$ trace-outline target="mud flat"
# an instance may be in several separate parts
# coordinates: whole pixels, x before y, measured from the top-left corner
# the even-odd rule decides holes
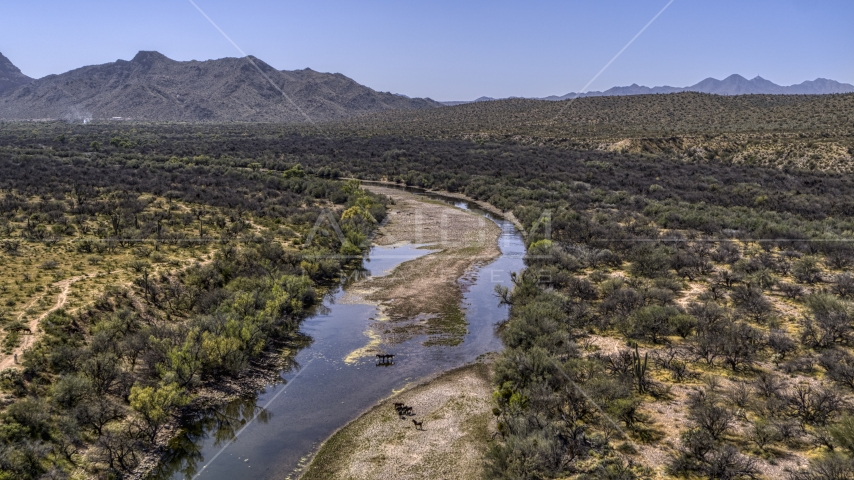
[[[325,442],[301,478],[307,480],[357,479],[361,480],[384,479],[460,479],[481,478],[483,474],[483,457],[489,445],[490,435],[496,429],[494,417],[491,412],[491,365],[487,362],[478,362],[445,373],[428,382],[409,388],[385,400],[337,432]],[[416,415],[402,420],[397,414],[393,406],[396,401],[413,407]],[[411,418],[423,422],[423,430],[416,429]]]
[[[466,283],[459,280],[476,267],[487,264],[499,256],[498,239],[502,229],[493,222],[476,213],[397,189],[373,185],[365,185],[368,190],[391,197],[395,203],[390,209],[388,221],[380,229],[375,244],[385,246],[406,243],[417,244],[438,252],[399,265],[391,275],[375,278],[363,283],[350,292],[379,304],[383,313],[382,320],[372,326],[385,344],[394,344],[425,335],[424,345],[458,345],[467,333],[466,317],[460,307]]]

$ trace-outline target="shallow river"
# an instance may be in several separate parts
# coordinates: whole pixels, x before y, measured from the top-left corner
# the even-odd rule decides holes
[[[468,333],[461,345],[424,347],[420,337],[386,349],[396,355],[393,365],[378,367],[374,357],[345,361],[348,354],[366,345],[370,340],[365,333],[378,314],[376,306],[365,304],[337,303],[345,296],[347,287],[343,286],[328,295],[318,312],[301,323],[301,331],[312,339],[312,343],[295,355],[298,368],[281,374],[283,383],[268,387],[254,398],[239,400],[201,413],[186,425],[186,434],[174,441],[166,459],[152,475],[152,479],[230,479],[251,477],[255,480],[296,478],[322,441],[376,403],[404,387],[437,373],[470,363],[482,354],[503,348],[495,333],[495,324],[507,318],[507,306],[499,306],[493,288],[498,284],[510,285],[510,273],[523,269],[524,241],[511,222],[496,218],[472,204],[440,195],[409,190],[477,213],[497,223],[503,229],[498,243],[502,254],[491,263],[476,270],[475,278],[464,280],[464,309],[468,323]],[[373,247],[364,263],[365,274],[376,276],[390,273],[397,265],[432,252],[412,245],[394,247]]]

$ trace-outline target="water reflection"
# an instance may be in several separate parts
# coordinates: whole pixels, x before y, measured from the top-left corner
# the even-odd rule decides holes
[[[236,438],[236,433],[252,420],[264,425],[272,418],[272,413],[265,409],[257,406],[257,398],[253,396],[235,400],[231,402],[197,411],[181,419],[184,429],[169,443],[169,451],[152,476],[158,478],[167,478],[177,476],[184,478],[193,478],[198,474],[204,462],[202,447],[205,440],[212,439],[212,447],[220,447]]]

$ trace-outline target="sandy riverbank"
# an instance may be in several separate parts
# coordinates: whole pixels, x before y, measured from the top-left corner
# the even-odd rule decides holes
[[[435,190],[421,189],[417,187],[409,187],[421,190],[427,193],[433,193],[448,197],[466,201],[477,205],[485,211],[489,212],[509,220],[524,236],[526,232],[521,222],[517,219],[512,211],[503,211],[491,204],[483,201],[477,200],[461,193],[450,192],[442,190]],[[378,186],[386,185],[391,186],[401,187],[402,185],[398,183],[378,180],[359,180],[363,183],[363,187]]]
[[[491,412],[491,365],[487,362],[479,362],[444,373],[432,380],[407,389],[387,399],[341,429],[324,443],[301,478],[307,480],[434,479],[457,479],[482,478],[483,457],[489,445],[491,434],[496,429],[494,417]],[[401,402],[414,408],[415,416],[401,421],[393,407],[394,402]],[[416,429],[410,418],[423,422],[423,430]]]

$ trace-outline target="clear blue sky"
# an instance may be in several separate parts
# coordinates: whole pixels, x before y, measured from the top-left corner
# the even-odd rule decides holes
[[[495,97],[558,95],[581,89],[665,4],[668,0],[510,1],[398,1],[280,0],[195,0],[243,50],[280,69],[312,68],[324,72],[339,72],[375,89],[443,100],[472,99],[482,95]],[[820,76],[854,84],[854,0],[676,0],[588,89],[594,91],[627,84],[686,86],[710,76],[720,78],[736,72],[750,78],[759,75],[784,86]],[[156,50],[176,60],[209,59],[240,55],[232,45],[215,30],[187,0],[7,0],[0,3],[0,50],[26,74],[37,78],[82,66],[132,58],[138,50]]]

